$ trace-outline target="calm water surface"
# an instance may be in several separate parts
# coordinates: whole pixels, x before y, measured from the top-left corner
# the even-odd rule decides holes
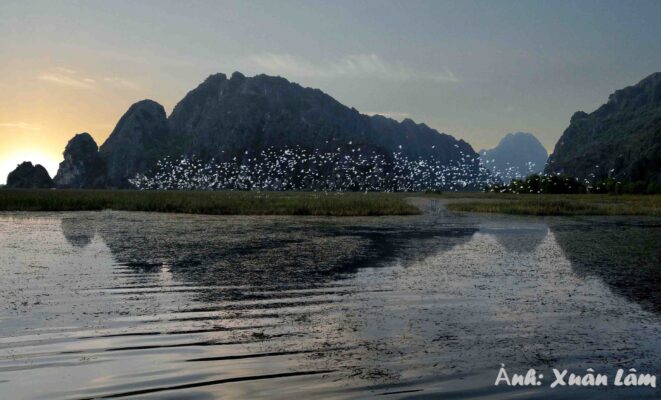
[[[587,367],[613,376],[619,367],[661,375],[661,224],[658,219],[584,218],[530,218],[451,214],[434,202],[423,203],[428,212],[422,216],[377,218],[222,217],[115,212],[65,213],[0,213],[0,398],[37,399],[134,398],[156,399],[275,398],[576,398],[659,398],[659,389],[549,388],[552,367],[583,374]],[[537,367],[547,378],[541,387],[512,388],[492,386],[502,362],[511,373]]]

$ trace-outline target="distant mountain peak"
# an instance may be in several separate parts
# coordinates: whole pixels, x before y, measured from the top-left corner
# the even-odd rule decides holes
[[[517,178],[523,178],[529,175],[543,171],[548,155],[546,150],[536,137],[532,133],[524,132],[507,133],[495,148],[487,150],[481,150],[480,155],[481,163],[499,177],[507,182],[512,179]]]

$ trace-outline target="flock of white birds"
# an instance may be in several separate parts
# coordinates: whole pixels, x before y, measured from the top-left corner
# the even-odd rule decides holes
[[[357,147],[329,152],[311,151],[298,147],[281,149],[268,149],[255,154],[247,152],[240,157],[227,161],[210,160],[204,161],[196,157],[168,158],[159,161],[156,168],[148,174],[139,174],[128,181],[138,189],[163,190],[256,190],[273,191],[296,190],[325,191],[380,191],[384,192],[457,191],[468,188],[479,189],[501,181],[480,163],[478,157],[460,152],[458,159],[448,162],[442,162],[433,158],[409,159],[397,151],[388,157],[375,151],[366,151]]]
[[[506,167],[495,167],[495,159],[487,159],[481,161],[485,168],[492,172],[491,174],[507,183],[508,182],[514,179],[519,179],[524,178],[532,174],[539,173],[535,163],[529,161],[522,169],[517,166],[512,166],[508,164]]]

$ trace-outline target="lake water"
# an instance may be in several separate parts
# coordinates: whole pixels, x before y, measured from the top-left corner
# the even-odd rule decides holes
[[[171,215],[121,212],[37,213],[0,213],[0,399],[163,398],[167,399],[412,398],[659,398],[659,388],[549,388],[554,367],[583,375],[588,367],[613,378],[618,367],[661,375],[661,222],[657,219],[592,218],[530,218],[447,213],[438,202],[418,200],[427,212],[420,216],[376,218],[338,218]],[[502,363],[510,373],[524,373],[532,367],[545,375],[541,387],[493,386]]]

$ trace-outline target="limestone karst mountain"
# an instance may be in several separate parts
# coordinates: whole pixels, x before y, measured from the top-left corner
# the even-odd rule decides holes
[[[547,151],[539,141],[533,134],[524,132],[518,132],[516,133],[509,133],[503,137],[497,146],[492,149],[479,151],[480,160],[483,165],[504,181],[508,183],[511,179],[520,178],[524,178],[528,175],[543,172],[548,156]]]
[[[30,188],[52,188],[54,184],[46,169],[42,165],[38,164],[34,165],[30,162],[26,161],[17,166],[14,170],[9,173],[7,177],[7,182],[6,186],[9,188],[19,188],[23,189]]]
[[[169,130],[165,110],[160,104],[150,100],[143,100],[132,105],[127,112],[123,115],[107,140],[101,145],[99,152],[106,165],[107,182],[110,186],[121,187],[126,185],[126,179],[140,172],[145,171],[159,159],[166,155],[169,150],[168,145]]]
[[[94,169],[101,174],[94,179],[78,180],[81,173],[69,151],[65,151],[65,162],[61,165],[56,181],[60,186],[83,187],[102,184],[111,187],[127,187],[129,179],[154,167],[158,160],[168,156],[172,158],[194,155],[200,159],[234,160],[238,163],[265,149],[294,148],[325,151],[350,151],[350,147],[361,147],[363,151],[373,151],[390,156],[396,151],[409,158],[432,158],[443,163],[462,162],[476,172],[479,167],[477,155],[468,143],[407,119],[401,123],[382,116],[368,116],[343,105],[318,89],[305,88],[280,77],[261,75],[250,78],[236,72],[229,78],[221,73],[210,76],[181,100],[167,119],[162,105],[150,100],[145,100],[132,105],[100,148],[97,156],[93,155],[96,144],[89,146],[89,157],[103,159],[104,167]]]
[[[400,151],[408,157],[433,156],[443,160],[458,159],[460,149],[468,154],[475,154],[470,145],[407,119],[400,123],[381,116],[370,117],[343,105],[318,89],[304,88],[283,78],[261,75],[250,78],[235,72],[229,79],[223,74],[212,75],[187,95],[174,109],[169,119],[172,132],[187,139],[189,151],[201,154],[208,153],[221,157],[224,150],[227,157],[248,152],[256,152],[269,147],[290,147],[317,148],[323,151],[346,146],[350,140],[356,145],[361,145],[387,152]]]
[[[107,181],[105,163],[98,153],[98,148],[96,143],[89,133],[84,132],[76,135],[69,141],[64,151],[64,160],[60,163],[58,171],[54,178],[55,186],[69,188],[100,188],[105,186]]]
[[[580,111],[571,116],[570,124],[557,143],[546,167],[546,173],[561,173],[592,181],[599,180],[609,177],[629,181],[661,182],[661,73],[657,72],[645,78],[635,85],[617,91],[609,96],[608,102],[590,114]]]

